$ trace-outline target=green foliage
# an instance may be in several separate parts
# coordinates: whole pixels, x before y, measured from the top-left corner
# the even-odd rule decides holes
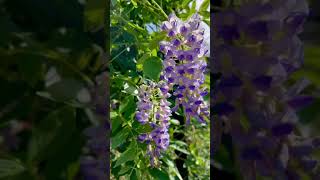
[[[146,145],[137,141],[138,134],[143,133],[150,132],[152,128],[148,125],[141,125],[135,119],[137,87],[146,79],[152,80],[158,82],[162,68],[162,58],[159,52],[159,42],[164,39],[166,34],[159,32],[159,26],[161,22],[167,19],[167,15],[174,12],[183,19],[190,17],[195,11],[195,2],[191,0],[176,1],[166,0],[154,0],[150,1],[142,0],[133,0],[129,1],[119,0],[111,1],[111,61],[110,65],[111,77],[110,95],[111,99],[116,105],[111,112],[112,127],[111,146],[111,179],[161,179],[166,180],[183,179],[183,177],[194,177],[192,173],[204,174],[200,176],[209,179],[209,133],[210,126],[203,127],[203,131],[197,131],[199,138],[189,138],[188,141],[184,140],[177,140],[173,137],[175,133],[183,133],[188,138],[191,130],[185,127],[176,119],[171,119],[170,138],[170,145],[168,150],[161,159],[162,164],[156,168],[151,168],[149,159],[146,153]],[[192,169],[189,170],[189,174],[181,174],[176,163],[179,158],[180,153],[186,154],[190,158],[197,159],[192,161],[186,160],[184,166],[192,165]],[[209,12],[207,11],[210,1],[206,0],[200,7],[199,13],[204,16],[205,22],[209,23]],[[192,153],[197,147],[191,144],[200,142],[205,144],[202,152]],[[209,77],[206,77],[206,86],[209,87],[210,83]],[[194,164],[198,161],[201,164]]]
[[[25,169],[25,168],[21,163],[21,162],[14,160],[4,159],[0,159],[0,179],[5,178],[7,178],[9,176],[16,175],[23,172]]]
[[[128,161],[134,160],[136,157],[137,150],[136,145],[137,147],[136,141],[132,141],[130,145],[128,147],[126,151],[122,153],[116,162],[115,166],[113,167],[116,167],[122,164],[127,162]]]
[[[162,64],[161,60],[157,57],[151,57],[144,61],[143,66],[143,72],[146,77],[156,81],[158,81],[160,76],[160,73],[162,69]]]
[[[8,1],[0,1],[1,6],[0,13],[0,81],[1,85],[0,102],[0,179],[12,180],[25,179],[23,180],[44,179],[53,180],[78,179],[80,175],[80,157],[89,151],[84,146],[87,139],[83,134],[83,130],[102,121],[95,113],[95,103],[92,94],[97,92],[98,87],[94,85],[97,76],[104,71],[106,35],[100,31],[104,29],[106,5],[104,1],[62,1],[58,0],[42,1],[31,0],[22,2],[16,0]],[[12,139],[8,139],[6,131],[14,133]]]

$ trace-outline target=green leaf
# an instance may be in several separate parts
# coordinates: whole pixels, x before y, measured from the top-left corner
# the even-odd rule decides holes
[[[308,106],[304,107],[297,112],[297,116],[298,115],[301,122],[305,124],[312,123],[318,120],[318,119],[320,115],[319,109],[320,105],[320,99],[316,98],[313,103]]]
[[[123,128],[120,132],[118,132],[115,136],[111,138],[111,145],[112,149],[114,149],[126,141],[127,136],[128,138],[129,132],[127,128]]]
[[[189,155],[190,154],[187,150],[180,147],[176,145],[172,144],[171,143],[170,148],[172,148],[185,154]]]
[[[152,176],[153,177],[156,179],[165,180],[169,180],[169,175],[166,173],[158,169],[154,168],[150,169],[149,168],[149,172]]]
[[[137,171],[132,171],[131,175],[130,176],[129,180],[140,180],[137,174]]]
[[[85,24],[85,30],[87,31],[91,31],[95,32],[101,28],[105,27],[104,26],[105,16],[105,1],[103,0],[92,0],[87,2],[85,6],[84,16]]]
[[[137,6],[137,2],[135,0],[131,0],[131,2],[135,8],[139,7]]]
[[[110,114],[111,114],[112,127],[111,130],[112,128],[112,133],[116,132],[119,127],[121,127],[121,123],[123,122],[120,116],[115,112],[111,112]]]
[[[159,42],[165,38],[166,37],[166,33],[162,32],[158,32],[160,33],[155,33],[153,37],[152,36],[152,41],[151,41],[147,44],[149,45],[148,48],[151,49],[158,49],[159,47]]]
[[[126,165],[125,166],[124,165],[118,173],[118,175],[123,175],[127,173],[128,171],[129,173],[129,169],[130,170],[134,167]]]
[[[247,131],[248,131],[250,127],[250,123],[247,117],[245,116],[241,116],[240,121],[241,126]]]
[[[143,56],[137,60],[137,64],[136,65],[137,70],[142,71],[143,69],[143,63],[144,63],[146,59],[150,58],[151,55],[150,52],[144,52]]]
[[[214,158],[214,160],[221,164],[223,169],[228,171],[232,171],[233,169],[233,164],[230,154],[227,149],[224,145],[220,146],[219,146],[218,150],[215,155]]]
[[[136,102],[134,101],[134,97],[132,96],[128,96],[122,103],[119,108],[120,113],[122,113],[122,115],[124,119],[124,120],[128,122],[130,120],[132,120],[130,118],[132,114],[136,111]]]
[[[83,51],[76,60],[77,68],[78,66],[79,70],[83,70],[89,66],[90,66],[92,65],[89,65],[90,61],[93,56],[93,54],[92,49],[87,49]]]
[[[177,141],[172,141],[172,144],[176,144],[180,146],[187,146],[187,144],[186,143],[182,141],[176,140]]]
[[[111,111],[110,114],[110,118],[112,119],[118,117],[118,113],[114,111]]]
[[[72,136],[71,136],[66,133],[62,133],[64,132],[59,133],[60,137],[55,138],[58,140],[55,142],[51,142],[53,143],[49,146],[50,150],[48,155],[46,158],[46,162],[44,166],[44,172],[46,176],[46,180],[56,180],[60,179],[62,174],[69,174],[70,177],[72,172],[75,177],[79,171],[80,164],[79,163],[79,157],[82,153],[81,147],[82,148],[83,146],[83,140],[84,139],[80,138],[83,132],[81,131],[77,131],[77,132],[72,134]],[[73,166],[72,169],[73,172],[70,171],[71,166]],[[61,141],[62,142],[57,143],[57,141]]]
[[[204,0],[204,1],[201,5],[199,11],[207,11],[208,6],[209,8],[210,2],[209,0]]]
[[[152,79],[153,80],[158,81],[160,76],[160,73],[162,69],[162,65],[161,61],[159,57],[153,56],[144,61],[143,66],[143,72],[145,76]]]
[[[77,93],[83,88],[83,84],[80,82],[74,79],[62,79],[62,80],[55,83],[47,88],[47,92],[49,93],[52,98],[58,101],[66,101],[71,99],[75,99],[77,97]]]
[[[184,0],[181,4],[182,7],[185,8],[189,8],[188,4],[189,6],[189,3],[193,0]]]
[[[141,125],[139,122],[135,121],[134,120],[133,127],[138,133],[150,133],[153,129],[150,125],[146,124],[147,125]]]
[[[137,89],[133,84],[127,82],[125,83],[123,89],[124,87],[123,92],[124,92],[131,95],[137,95],[138,94],[138,90]]]
[[[23,79],[32,86],[34,86],[37,82],[43,78],[44,74],[44,70],[43,61],[42,57],[28,54],[29,55],[24,55],[23,58],[20,59],[18,63],[20,72],[21,72]]]
[[[111,0],[111,3],[113,6],[117,4],[117,0]]]
[[[135,172],[138,180],[139,180],[143,177],[141,177],[141,172],[137,169],[135,169]]]
[[[196,12],[196,1],[193,1],[192,4],[190,12],[189,11],[190,16],[194,13]]]
[[[183,180],[182,175],[181,177],[180,173],[175,165],[175,163],[171,160],[167,158],[164,159],[164,160],[169,167],[170,170],[176,174],[176,176],[180,179],[178,180]]]
[[[117,160],[115,166],[113,167],[116,167],[127,162],[135,159],[137,155],[136,152],[137,154],[137,149],[136,145],[137,147],[136,141],[132,141],[131,143],[125,152],[123,152]]]
[[[58,148],[64,148],[71,136],[75,129],[75,109],[69,106],[64,106],[48,114],[48,116],[39,123],[34,129],[28,149],[28,160],[29,164],[32,160],[43,160],[44,158],[52,156],[56,152]]]
[[[80,164],[79,162],[73,162],[75,163],[71,163],[68,168],[67,171],[67,180],[74,180],[79,170]]]
[[[10,176],[16,175],[25,171],[25,167],[23,166],[21,162],[14,160],[4,159],[0,159],[0,178],[8,178]]]

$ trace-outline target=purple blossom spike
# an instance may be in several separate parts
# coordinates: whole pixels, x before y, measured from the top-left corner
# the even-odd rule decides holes
[[[204,41],[204,37],[210,32],[204,28],[200,15],[196,13],[191,18],[184,22],[177,18],[174,14],[170,15],[169,20],[177,22],[176,27],[180,27],[177,29],[173,28],[169,30],[163,28],[163,30],[170,34],[170,30],[175,32],[168,42],[160,42],[160,49],[163,49],[162,45],[166,43],[167,51],[173,52],[173,54],[164,53],[165,57],[163,63],[163,73],[162,71],[163,80],[170,84],[169,87],[172,89],[175,84],[177,87],[172,94],[176,96],[176,104],[172,110],[173,111],[179,110],[178,109],[181,104],[187,116],[187,121],[190,121],[190,117],[200,117],[196,118],[201,123],[205,123],[205,119],[209,117],[209,111],[205,111],[202,109],[209,109],[203,98],[208,93],[200,86],[204,83],[205,77],[204,73],[206,69],[207,65],[206,61],[204,57],[208,56],[208,46]],[[165,26],[167,21],[162,24]],[[180,39],[176,40],[178,36]]]
[[[149,82],[146,86],[146,84],[141,85],[139,90],[138,99],[137,105],[136,120],[143,125],[148,124],[154,129],[149,133],[140,134],[137,138],[139,142],[145,142],[148,146],[148,154],[150,158],[150,162],[151,166],[157,166],[157,159],[161,154],[161,152],[167,149],[169,145],[170,139],[168,131],[169,126],[169,122],[171,114],[170,103],[167,99],[170,95],[169,91],[169,87],[167,84],[160,81],[159,83]]]

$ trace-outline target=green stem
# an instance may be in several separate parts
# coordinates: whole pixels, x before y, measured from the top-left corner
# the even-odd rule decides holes
[[[109,61],[109,64],[121,55],[127,48],[125,48],[113,58]]]
[[[151,2],[155,4],[155,5],[162,14],[167,20],[168,17],[166,13],[165,13],[161,7],[155,0],[151,0]]]

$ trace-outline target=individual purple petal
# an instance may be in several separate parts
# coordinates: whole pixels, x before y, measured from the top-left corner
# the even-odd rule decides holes
[[[267,90],[271,87],[272,77],[270,76],[261,75],[263,76],[259,76],[253,79],[252,81],[256,88],[260,90],[264,90],[263,91]]]
[[[178,57],[179,60],[184,60],[185,59],[185,55],[184,54],[180,54]]]
[[[255,39],[259,40],[264,41],[269,39],[269,34],[268,25],[266,21],[255,21],[257,22],[252,22],[247,25],[245,32],[246,32],[248,36],[250,36]]]
[[[312,104],[312,103],[314,99],[312,96],[300,96],[296,97],[292,99],[291,99],[287,102],[289,106],[290,106],[295,109],[298,109],[309,105]]]
[[[272,127],[272,134],[275,136],[279,136],[277,137],[289,135],[293,130],[294,126],[290,123],[281,123],[283,124],[278,124]]]
[[[185,73],[184,69],[179,69],[178,72],[181,76],[182,75]]]
[[[247,147],[249,148],[244,148],[246,149],[242,150],[241,157],[246,160],[259,160],[263,158],[263,156],[259,148],[257,147]]]
[[[172,30],[170,32],[169,30],[168,36],[171,37],[175,36],[176,34],[176,32]]]
[[[193,61],[193,57],[194,58],[192,54],[188,54],[187,53],[186,58],[188,61]]]
[[[174,70],[173,66],[169,66],[164,70],[168,73],[169,73],[173,71]]]
[[[232,87],[238,87],[242,85],[242,83],[241,79],[234,75],[230,75],[232,76],[224,77],[223,77],[219,83],[219,88]]]
[[[195,69],[193,68],[189,68],[188,70],[187,68],[187,73],[192,74],[196,73],[195,72]]]
[[[299,174],[295,171],[287,171],[286,174],[288,180],[290,179],[291,180],[301,180],[301,178]]]
[[[145,139],[146,141],[147,135],[148,134],[140,134],[138,137],[138,141],[143,142]]]
[[[197,105],[200,105],[202,102],[202,100],[199,100],[195,101],[196,106]]]
[[[320,148],[320,137],[317,137],[312,140],[312,145],[316,148]]]
[[[176,40],[173,40],[173,44],[174,46],[178,46],[182,43],[177,39],[174,39]]]
[[[312,146],[310,145],[296,145],[298,146],[294,146],[290,148],[290,153],[294,156],[303,156],[310,155],[313,150]]]
[[[191,90],[195,90],[195,86],[194,85],[190,85],[189,88]]]
[[[225,41],[229,42],[240,38],[240,34],[236,26],[232,25],[226,25],[218,29],[218,37],[222,37]]]
[[[318,161],[314,160],[301,160],[302,167],[306,170],[311,170],[315,168],[318,163]]]
[[[203,91],[199,94],[202,96],[205,96],[209,93],[207,91]]]
[[[301,27],[304,23],[307,17],[307,14],[302,12],[295,12],[293,13],[292,13],[288,16],[284,19],[285,25],[289,26],[288,27],[292,34],[293,33],[300,33],[302,31],[301,28]]]
[[[173,77],[169,77],[168,80],[169,83],[173,83],[174,82],[174,78]]]
[[[219,116],[226,115],[227,115],[235,111],[235,107],[232,105],[228,103],[222,102],[224,103],[217,103],[217,104],[213,106],[213,111],[217,113]]]

